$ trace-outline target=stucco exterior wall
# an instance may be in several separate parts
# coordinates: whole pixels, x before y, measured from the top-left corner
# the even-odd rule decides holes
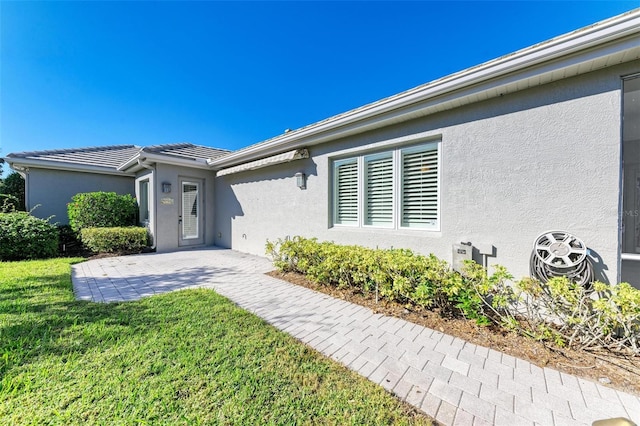
[[[134,189],[134,178],[90,173],[40,169],[32,167],[27,174],[25,192],[28,211],[37,205],[41,205],[33,211],[33,215],[42,218],[53,216],[51,223],[68,224],[67,205],[73,196],[79,193],[100,191],[115,192],[120,195],[129,194],[135,196]]]
[[[640,71],[640,60],[630,63],[526,90],[499,98],[310,148],[311,159],[221,177],[216,180],[216,244],[255,254],[264,254],[265,240],[297,235],[373,247],[406,247],[422,253],[432,253],[448,261],[452,261],[452,244],[467,241],[494,245],[494,255],[487,263],[504,265],[517,277],[527,275],[529,258],[534,240],[542,232],[555,229],[568,231],[583,239],[596,256],[598,278],[614,282],[618,277],[618,213],[620,175],[621,75]],[[341,227],[331,226],[331,159],[350,152],[359,153],[383,148],[386,140],[422,132],[441,139],[441,227],[440,232]],[[307,190],[296,188],[294,174],[299,171],[308,174]]]
[[[155,220],[155,235],[156,251],[161,252],[171,251],[181,248],[180,241],[180,227],[179,220],[181,205],[181,199],[180,178],[187,178],[202,181],[201,197],[202,207],[201,211],[203,228],[203,245],[214,245],[214,235],[215,207],[214,198],[215,184],[214,180],[215,176],[213,171],[188,168],[164,164],[156,164],[154,180],[155,208],[154,216]],[[162,183],[171,183],[171,193],[162,193]]]

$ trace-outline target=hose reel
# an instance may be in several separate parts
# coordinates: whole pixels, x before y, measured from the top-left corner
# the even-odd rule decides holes
[[[551,278],[563,276],[580,285],[587,287],[593,282],[594,274],[593,264],[589,256],[589,250],[581,239],[565,231],[549,231],[541,234],[535,240],[530,260],[530,272],[533,277],[545,283]]]

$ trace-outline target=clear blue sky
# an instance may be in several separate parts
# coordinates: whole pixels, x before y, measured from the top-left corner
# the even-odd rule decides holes
[[[429,2],[12,2],[0,1],[0,156],[19,151],[117,144],[149,145],[185,141],[234,150],[365,104],[638,7],[640,1],[531,2]]]

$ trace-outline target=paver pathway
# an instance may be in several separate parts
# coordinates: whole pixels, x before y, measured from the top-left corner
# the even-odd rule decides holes
[[[614,417],[625,417],[640,423],[640,397],[547,368],[540,368],[528,362],[403,320],[374,313],[369,309],[264,275],[273,268],[267,259],[224,249],[208,248],[161,254],[149,254],[98,259],[74,265],[72,275],[76,298],[101,302],[125,301],[174,290],[203,287],[211,288],[281,329],[382,386],[446,425],[589,425],[595,420]]]

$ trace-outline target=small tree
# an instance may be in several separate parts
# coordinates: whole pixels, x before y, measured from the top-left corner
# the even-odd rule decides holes
[[[0,194],[3,194],[9,197],[3,197],[10,199],[14,204],[16,210],[22,211],[26,211],[25,202],[25,182],[23,177],[18,172],[11,172],[0,184]]]
[[[136,222],[138,210],[137,204],[135,198],[128,194],[124,195],[119,195],[114,192],[92,192],[90,193],[80,193],[75,195],[67,206],[69,223],[73,230],[77,232],[84,228],[97,227],[119,227],[134,226]]]

